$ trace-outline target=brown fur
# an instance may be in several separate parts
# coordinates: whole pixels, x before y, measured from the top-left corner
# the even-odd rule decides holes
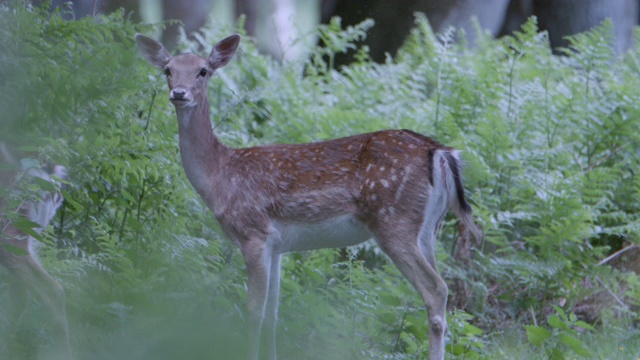
[[[262,328],[266,331],[269,359],[276,359],[275,341],[281,253],[291,251],[352,245],[373,237],[421,295],[429,312],[430,324],[430,360],[439,360],[444,358],[444,335],[447,331],[446,316],[447,286],[437,272],[435,260],[435,235],[440,222],[449,207],[469,229],[476,229],[462,186],[460,161],[456,150],[446,147],[427,137],[407,130],[387,130],[310,144],[270,145],[240,149],[229,148],[218,140],[211,127],[206,82],[218,68],[227,64],[236,51],[240,38],[234,34],[218,43],[207,58],[186,54],[171,57],[161,44],[142,35],[136,35],[136,40],[148,62],[166,71],[169,88],[169,98],[175,106],[178,120],[181,158],[187,177],[214,214],[225,232],[241,249],[247,265],[249,309],[249,357],[257,360]]]

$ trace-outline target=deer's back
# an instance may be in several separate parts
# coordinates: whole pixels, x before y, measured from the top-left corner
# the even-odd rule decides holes
[[[218,218],[222,222],[250,222],[252,228],[265,228],[269,219],[277,219],[283,223],[321,222],[347,215],[359,219],[365,219],[398,211],[413,211],[422,212],[427,197],[431,174],[431,162],[435,151],[448,149],[428,137],[406,130],[387,130],[314,143],[302,144],[269,145],[235,150],[225,172],[226,180],[230,182],[228,197],[229,204],[227,214]]]

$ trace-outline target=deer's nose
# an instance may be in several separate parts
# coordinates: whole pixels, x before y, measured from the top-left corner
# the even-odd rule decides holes
[[[182,89],[175,89],[171,91],[171,99],[179,100],[184,99],[184,98],[186,94],[186,90]]]

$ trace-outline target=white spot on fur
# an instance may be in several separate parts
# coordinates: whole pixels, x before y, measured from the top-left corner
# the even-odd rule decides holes
[[[411,167],[407,167],[401,171],[403,178],[399,186],[398,186],[395,198],[395,201],[398,202],[403,192],[404,188],[406,184],[409,179],[410,172],[412,171]]]

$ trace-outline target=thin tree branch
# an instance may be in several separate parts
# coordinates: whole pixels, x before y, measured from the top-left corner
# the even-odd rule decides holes
[[[602,260],[596,266],[600,266],[607,263],[608,262],[617,257],[628,251],[638,247],[638,245],[636,244],[632,244],[608,256]]]

